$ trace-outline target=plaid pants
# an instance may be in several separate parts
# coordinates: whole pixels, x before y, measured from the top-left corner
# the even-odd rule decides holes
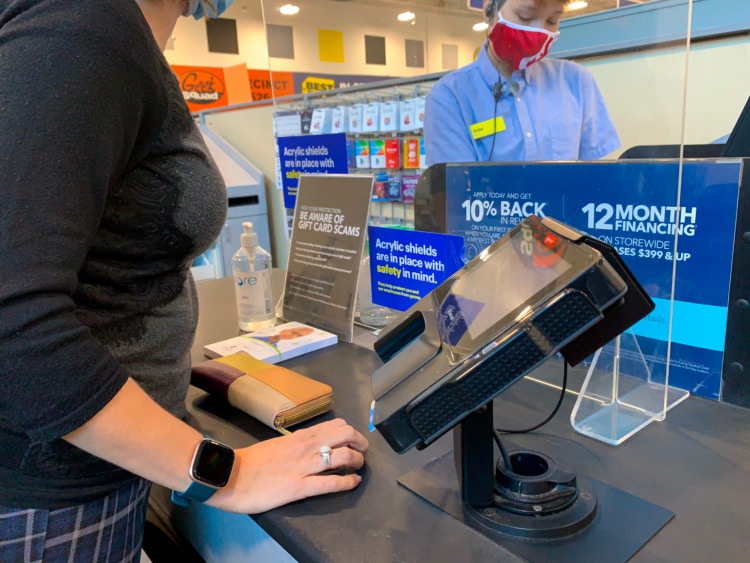
[[[53,510],[8,508],[0,506],[0,562],[71,562],[89,563],[94,562],[139,562],[151,483],[140,478],[132,486],[121,489],[105,497],[80,505]]]

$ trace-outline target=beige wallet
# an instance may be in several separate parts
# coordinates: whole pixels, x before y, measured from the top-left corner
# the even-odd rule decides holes
[[[286,368],[259,360],[245,353],[236,353],[230,355],[202,362],[193,366],[191,381],[193,385],[215,396],[223,398],[231,405],[245,412],[270,427],[285,434],[288,427],[310,419],[331,409],[333,404],[331,387]]]

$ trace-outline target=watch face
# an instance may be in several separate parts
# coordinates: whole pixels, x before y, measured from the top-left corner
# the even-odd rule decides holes
[[[220,488],[226,486],[230,477],[234,461],[235,455],[234,451],[230,448],[217,442],[210,440],[204,440],[199,446],[195,456],[192,470],[194,479],[214,487]]]

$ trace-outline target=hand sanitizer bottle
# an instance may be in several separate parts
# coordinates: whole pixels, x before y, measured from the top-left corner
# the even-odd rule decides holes
[[[271,276],[272,262],[271,254],[258,245],[258,236],[253,230],[252,222],[243,222],[244,232],[241,236],[241,247],[234,255],[232,259],[233,273],[237,306],[239,329],[248,332],[270,327],[274,325],[276,321],[272,292],[272,280]]]

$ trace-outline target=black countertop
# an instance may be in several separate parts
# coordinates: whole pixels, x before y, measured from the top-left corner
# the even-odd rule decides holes
[[[556,461],[574,468],[579,475],[591,477],[674,512],[675,517],[633,557],[633,561],[742,561],[750,551],[750,516],[745,491],[750,473],[750,411],[693,396],[673,409],[663,422],[653,422],[617,448],[577,434],[568,421],[575,397],[569,393],[559,413],[551,422],[533,434],[511,436],[513,444],[554,455]],[[508,551],[427,502],[397,482],[400,477],[453,450],[450,434],[421,452],[394,453],[377,432],[367,434],[371,445],[361,485],[355,491],[313,498],[253,516],[257,523],[299,561],[519,561]],[[335,406],[326,418],[341,416],[363,432],[367,432],[371,399],[370,374],[381,364],[374,352],[360,345],[343,343],[285,362],[284,366],[334,386]],[[238,410],[227,406],[192,387],[187,400],[196,426],[236,448],[275,436],[274,432]],[[198,283],[201,316],[192,361],[204,361],[201,345],[238,335],[231,278]],[[555,404],[559,390],[524,379],[494,401],[495,422],[500,427],[527,427],[543,419]]]

